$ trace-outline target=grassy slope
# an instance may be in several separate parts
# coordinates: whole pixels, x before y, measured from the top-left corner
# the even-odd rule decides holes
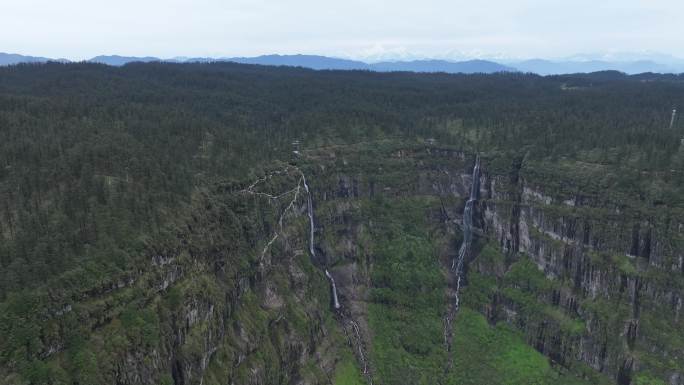
[[[454,365],[453,376],[449,380],[450,384],[471,385],[492,385],[539,384],[574,385],[593,383],[568,375],[561,374],[550,365],[548,359],[525,343],[521,335],[504,323],[500,323],[492,327],[481,314],[466,307],[460,310],[455,323],[454,354]]]
[[[364,385],[365,381],[357,365],[353,355],[349,352],[344,352],[339,363],[337,365],[333,381],[334,385]]]

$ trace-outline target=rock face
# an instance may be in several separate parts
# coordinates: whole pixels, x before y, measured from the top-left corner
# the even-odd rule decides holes
[[[684,283],[682,275],[682,213],[680,209],[648,206],[638,192],[624,192],[620,186],[594,186],[577,178],[593,178],[605,170],[587,170],[585,175],[564,174],[546,165],[511,159],[503,166],[489,164],[502,162],[484,156],[479,203],[476,210],[479,243],[494,246],[505,258],[494,261],[475,256],[469,260],[469,271],[505,282],[489,294],[490,302],[478,304],[479,310],[493,322],[506,322],[522,331],[528,343],[560,366],[575,370],[592,370],[604,374],[620,385],[632,383],[638,378],[657,378],[678,385],[682,384],[684,365],[681,312]],[[373,266],[372,256],[363,256],[357,248],[363,244],[360,225],[353,218],[357,202],[380,195],[393,196],[432,196],[442,199],[441,207],[430,213],[430,220],[437,225],[459,225],[461,208],[468,195],[473,156],[444,149],[427,148],[419,151],[399,150],[390,155],[404,165],[396,169],[381,165],[350,166],[351,160],[336,158],[337,167],[329,167],[319,158],[318,192],[322,201],[329,202],[328,217],[321,226],[333,227],[337,234],[327,244],[329,256],[338,266],[333,270],[346,277],[339,286],[342,299],[364,304],[366,288],[373,285],[359,266]],[[544,281],[540,287],[529,287],[509,277],[511,271],[529,259]],[[459,199],[461,206],[444,206],[444,199]],[[356,318],[364,319],[364,305],[359,305],[355,313]],[[391,179],[393,173],[403,174],[401,179]]]
[[[323,274],[315,270],[307,255],[307,238],[301,235],[306,223],[306,200],[296,191],[302,181],[293,168],[283,168],[270,179],[249,190],[240,185],[218,184],[194,197],[192,214],[173,239],[154,245],[149,257],[126,276],[102,283],[79,299],[66,304],[56,304],[54,313],[43,323],[41,360],[58,365],[76,332],[88,341],[75,354],[85,357],[84,367],[75,368],[74,377],[82,384],[310,384],[326,383],[335,366],[341,332],[334,327],[334,315],[329,310],[328,282]],[[0,383],[22,383],[14,372],[17,368],[0,369]],[[68,376],[50,373],[59,382]],[[283,193],[277,200],[268,194]]]
[[[96,369],[81,383],[152,384],[330,384],[348,356],[364,381],[388,385],[374,342],[377,335],[372,318],[374,274],[379,265],[372,235],[382,219],[372,213],[384,199],[419,201],[424,221],[434,235],[436,254],[446,281],[441,313],[448,314],[455,291],[448,272],[460,241],[463,208],[472,185],[473,154],[431,146],[398,147],[360,151],[350,148],[306,152],[296,165],[305,171],[312,200],[305,194],[300,171],[293,165],[280,166],[262,177],[239,185],[220,183],[194,197],[192,214],[171,240],[150,248],[148,261],[75,301],[57,304],[43,327],[41,361],[58,362],[67,343],[66,325],[81,322],[90,332],[91,351],[84,345],[82,352],[94,356]],[[522,332],[528,344],[548,357],[559,368],[577,373],[601,373],[620,385],[651,377],[673,385],[684,385],[684,253],[684,224],[681,209],[645,204],[640,192],[605,183],[585,183],[606,170],[585,170],[580,176],[546,164],[482,154],[479,199],[473,208],[473,251],[464,263],[466,289],[488,278],[492,283],[476,299],[466,296],[465,305],[482,313],[493,324],[504,322]],[[0,380],[13,384],[15,367],[0,371]],[[341,307],[335,309],[330,283],[334,280]],[[309,207],[314,210],[316,219],[311,243]]]
[[[584,327],[574,330],[563,326],[563,321],[547,317],[538,318],[520,311],[520,304],[508,298],[488,307],[489,311],[520,327],[526,334],[528,342],[560,365],[570,366],[579,361],[596,370],[607,374],[620,384],[629,384],[639,370],[654,373],[673,384],[680,384],[684,365],[684,348],[681,344],[681,326],[680,313],[682,297],[681,242],[681,212],[648,206],[629,199],[614,200],[615,190],[594,190],[590,187],[578,188],[568,176],[539,172],[530,165],[523,169],[515,168],[513,178],[489,174],[482,184],[489,187],[489,198],[482,206],[485,231],[498,246],[512,257],[517,253],[527,255],[545,276],[554,283],[553,289],[535,293],[535,299],[582,323]],[[493,266],[480,266],[483,270],[496,271]],[[502,277],[505,266],[499,266],[498,275]],[[557,188],[565,180],[569,187]]]

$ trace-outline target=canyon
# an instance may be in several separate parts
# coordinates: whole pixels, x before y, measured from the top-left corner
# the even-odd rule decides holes
[[[526,343],[548,358],[555,370],[591,382],[596,378],[623,385],[646,373],[671,385],[684,385],[681,309],[684,268],[681,241],[684,215],[662,207],[644,212],[578,181],[518,158],[503,160],[432,145],[406,145],[386,143],[304,151],[302,156],[245,186],[218,184],[194,198],[192,215],[176,239],[149,256],[149,263],[102,285],[76,302],[56,302],[43,321],[43,359],[58,360],[65,342],[52,331],[75,321],[88,323],[94,334],[91,343],[114,343],[114,318],[118,313],[135,344],[111,357],[104,379],[119,384],[163,383],[300,384],[330,383],[341,366],[356,368],[360,382],[392,384],[376,337],[383,307],[404,307],[384,285],[380,270],[388,274],[422,263],[433,264],[442,307],[435,310],[448,326],[448,343],[429,345],[426,351],[408,351],[413,355],[429,355],[442,349],[457,353],[459,305],[484,317],[490,325],[504,324],[519,333]],[[382,228],[395,221],[401,226],[412,226],[411,218],[400,219],[412,210],[422,217],[434,253],[407,266],[388,264],[375,254]],[[450,383],[458,354],[439,354],[448,373],[435,372],[439,383]],[[126,307],[134,296],[143,296],[145,307],[125,322]],[[155,329],[131,333],[136,318],[151,319]],[[419,366],[408,373],[408,383],[422,383]]]

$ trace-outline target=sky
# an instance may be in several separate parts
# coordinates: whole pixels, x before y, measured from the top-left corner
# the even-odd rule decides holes
[[[263,54],[316,54],[366,60],[425,58],[461,59],[468,58],[512,59],[521,58],[562,58],[580,54],[621,57],[626,53],[651,54],[658,53],[684,57],[684,0],[470,0],[400,0],[384,1],[362,0],[24,0],[0,0],[0,51],[56,58],[85,59],[102,54],[113,54],[167,58],[179,56],[202,57],[253,56]]]

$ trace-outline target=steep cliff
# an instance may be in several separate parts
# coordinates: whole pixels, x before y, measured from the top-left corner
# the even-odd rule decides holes
[[[483,276],[496,276],[497,284],[490,293],[492,301],[480,305],[492,320],[503,319],[525,331],[527,341],[560,365],[571,367],[580,361],[597,371],[606,373],[620,384],[653,383],[652,376],[672,384],[681,384],[684,359],[681,316],[683,279],[682,272],[682,208],[680,199],[665,187],[671,176],[576,162],[553,164],[534,162],[524,162],[511,171],[512,178],[491,173],[483,180],[489,198],[483,204],[484,229],[489,236],[490,248],[503,250],[508,258],[482,259],[476,263],[476,271]]]
[[[302,235],[306,222],[306,203],[300,172],[295,168],[284,165],[253,183],[241,185],[220,183],[196,192],[189,207],[181,212],[175,227],[166,230],[170,233],[146,241],[147,262],[130,270],[126,276],[114,281],[103,280],[95,284],[96,289],[67,298],[59,298],[56,293],[45,292],[55,309],[41,318],[32,318],[9,320],[9,335],[20,335],[26,327],[38,328],[40,337],[34,345],[12,354],[31,354],[31,367],[15,367],[11,356],[2,383],[46,382],[61,383],[73,378],[80,384],[198,384],[202,383],[267,384],[328,383],[339,358],[351,355],[329,309],[328,283],[324,275],[313,266],[307,253],[306,237]],[[11,298],[9,306],[23,307],[25,298]]]
[[[9,324],[14,336],[30,325],[41,330],[35,344],[12,352],[31,355],[32,367],[13,367],[11,356],[1,378],[7,384],[36,383],[46,375],[50,383],[63,383],[74,377],[79,384],[404,384],[551,383],[684,384],[684,345],[682,303],[684,280],[682,207],[667,200],[667,192],[656,188],[666,175],[634,175],[641,184],[621,186],[610,173],[637,171],[608,169],[594,164],[553,164],[502,154],[481,153],[481,172],[472,173],[476,154],[433,145],[381,142],[303,150],[287,164],[275,164],[267,171],[240,182],[215,182],[196,191],[173,225],[143,243],[146,260],[119,277],[94,282],[92,290],[67,297],[45,291],[52,310],[38,318],[19,319]],[[453,274],[452,266],[462,242],[464,207],[472,194],[473,174],[479,177],[478,199],[472,201],[472,252],[465,254],[461,276]],[[27,298],[13,297],[7,306],[24,307]],[[460,307],[454,306],[460,284]]]
[[[527,160],[520,156],[484,153],[479,198],[475,206],[475,251],[466,259],[464,305],[485,315],[491,325],[507,325],[523,334],[525,342],[547,357],[563,381],[634,383],[681,383],[684,362],[681,326],[683,208],[674,188],[667,188],[669,175],[577,162],[553,163]],[[466,381],[454,369],[463,369],[453,340],[469,343],[449,317],[459,284],[449,272],[459,247],[463,207],[469,198],[474,155],[434,146],[393,148],[389,146],[363,150],[346,148],[331,152],[314,152],[307,154],[316,165],[318,211],[322,217],[323,247],[339,283],[341,300],[355,304],[349,311],[364,326],[362,334],[370,351],[370,363],[378,383],[436,381],[442,383]],[[412,369],[391,365],[395,362],[413,362]],[[438,362],[446,368],[446,375],[437,370]]]

